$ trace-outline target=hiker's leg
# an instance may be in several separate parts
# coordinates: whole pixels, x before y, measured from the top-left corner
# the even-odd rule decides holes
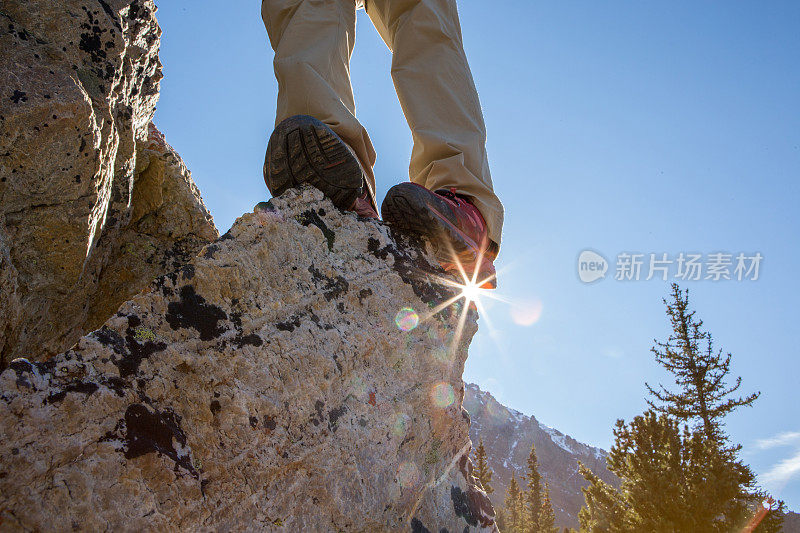
[[[376,155],[366,130],[355,117],[355,104],[350,78],[349,63],[355,40],[356,0],[262,0],[262,15],[275,56],[274,69],[279,88],[276,118],[276,125],[287,118],[296,115],[311,115],[331,127],[353,150],[361,163],[373,197],[375,188],[373,171]]]
[[[468,196],[486,220],[490,239],[499,245],[503,221],[503,208],[493,189],[486,151],[486,130],[476,89],[463,48],[461,30],[455,0],[366,0],[366,11],[393,54],[392,75],[398,96],[413,135],[414,146],[409,170],[411,181],[432,190],[455,187],[458,193]]]

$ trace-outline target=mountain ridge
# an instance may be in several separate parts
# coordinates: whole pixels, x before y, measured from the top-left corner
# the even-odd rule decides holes
[[[481,438],[487,451],[488,463],[493,472],[492,486],[495,491],[489,495],[495,508],[502,508],[507,487],[513,473],[519,481],[526,471],[526,461],[532,445],[534,445],[544,481],[548,483],[557,527],[578,527],[577,515],[584,501],[581,488],[587,484],[578,471],[578,461],[582,462],[605,481],[615,485],[619,480],[606,467],[607,452],[601,448],[582,443],[555,428],[542,423],[532,415],[528,415],[502,404],[489,392],[472,383],[466,383],[464,405],[471,418],[470,436],[476,448]]]

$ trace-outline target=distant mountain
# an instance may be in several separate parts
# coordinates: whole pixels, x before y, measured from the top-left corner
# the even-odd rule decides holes
[[[555,429],[540,423],[532,416],[528,416],[500,404],[489,392],[483,391],[475,384],[466,384],[464,406],[471,416],[470,436],[476,448],[481,437],[487,452],[489,464],[494,473],[492,484],[495,492],[489,496],[496,508],[502,507],[507,487],[513,471],[519,481],[526,470],[526,461],[533,443],[540,465],[540,471],[550,488],[551,498],[556,516],[556,526],[578,527],[577,513],[585,501],[580,488],[587,484],[577,470],[579,461],[586,465],[602,479],[615,485],[618,479],[605,467],[607,454],[604,450],[581,443]]]

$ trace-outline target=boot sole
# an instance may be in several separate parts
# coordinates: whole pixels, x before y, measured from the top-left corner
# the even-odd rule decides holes
[[[433,246],[437,259],[442,262],[454,262],[454,257],[468,251],[477,256],[478,251],[474,243],[464,236],[450,217],[450,209],[446,202],[423,188],[410,183],[403,183],[393,187],[388,191],[381,208],[383,220],[398,229],[426,236]]]
[[[364,193],[364,180],[361,168],[357,159],[337,134],[329,127],[314,117],[303,115],[297,115],[284,120],[276,127],[269,140],[263,171],[266,184],[273,196],[279,196],[289,189],[309,184],[317,188],[339,208],[345,210],[350,209],[357,198]]]

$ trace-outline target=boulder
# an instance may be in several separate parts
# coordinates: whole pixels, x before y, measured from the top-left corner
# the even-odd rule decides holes
[[[477,328],[477,312],[459,301],[438,309],[457,294],[438,278],[444,275],[424,243],[392,233],[384,224],[339,211],[315,189],[305,188],[270,201],[265,207],[238,219],[230,231],[175,271],[155,279],[148,288],[121,306],[115,315],[69,350],[45,362],[16,359],[0,377],[0,528],[34,530],[139,530],[432,531],[495,531],[494,512],[485,494],[476,486],[470,471],[469,417],[462,408],[465,387],[461,378],[470,340]]]
[[[0,8],[0,237],[0,370],[15,356],[39,362],[70,347],[82,334],[100,326],[121,303],[133,296],[167,268],[182,263],[219,235],[184,165],[151,124],[162,76],[158,53],[160,33],[152,0],[4,0]]]

